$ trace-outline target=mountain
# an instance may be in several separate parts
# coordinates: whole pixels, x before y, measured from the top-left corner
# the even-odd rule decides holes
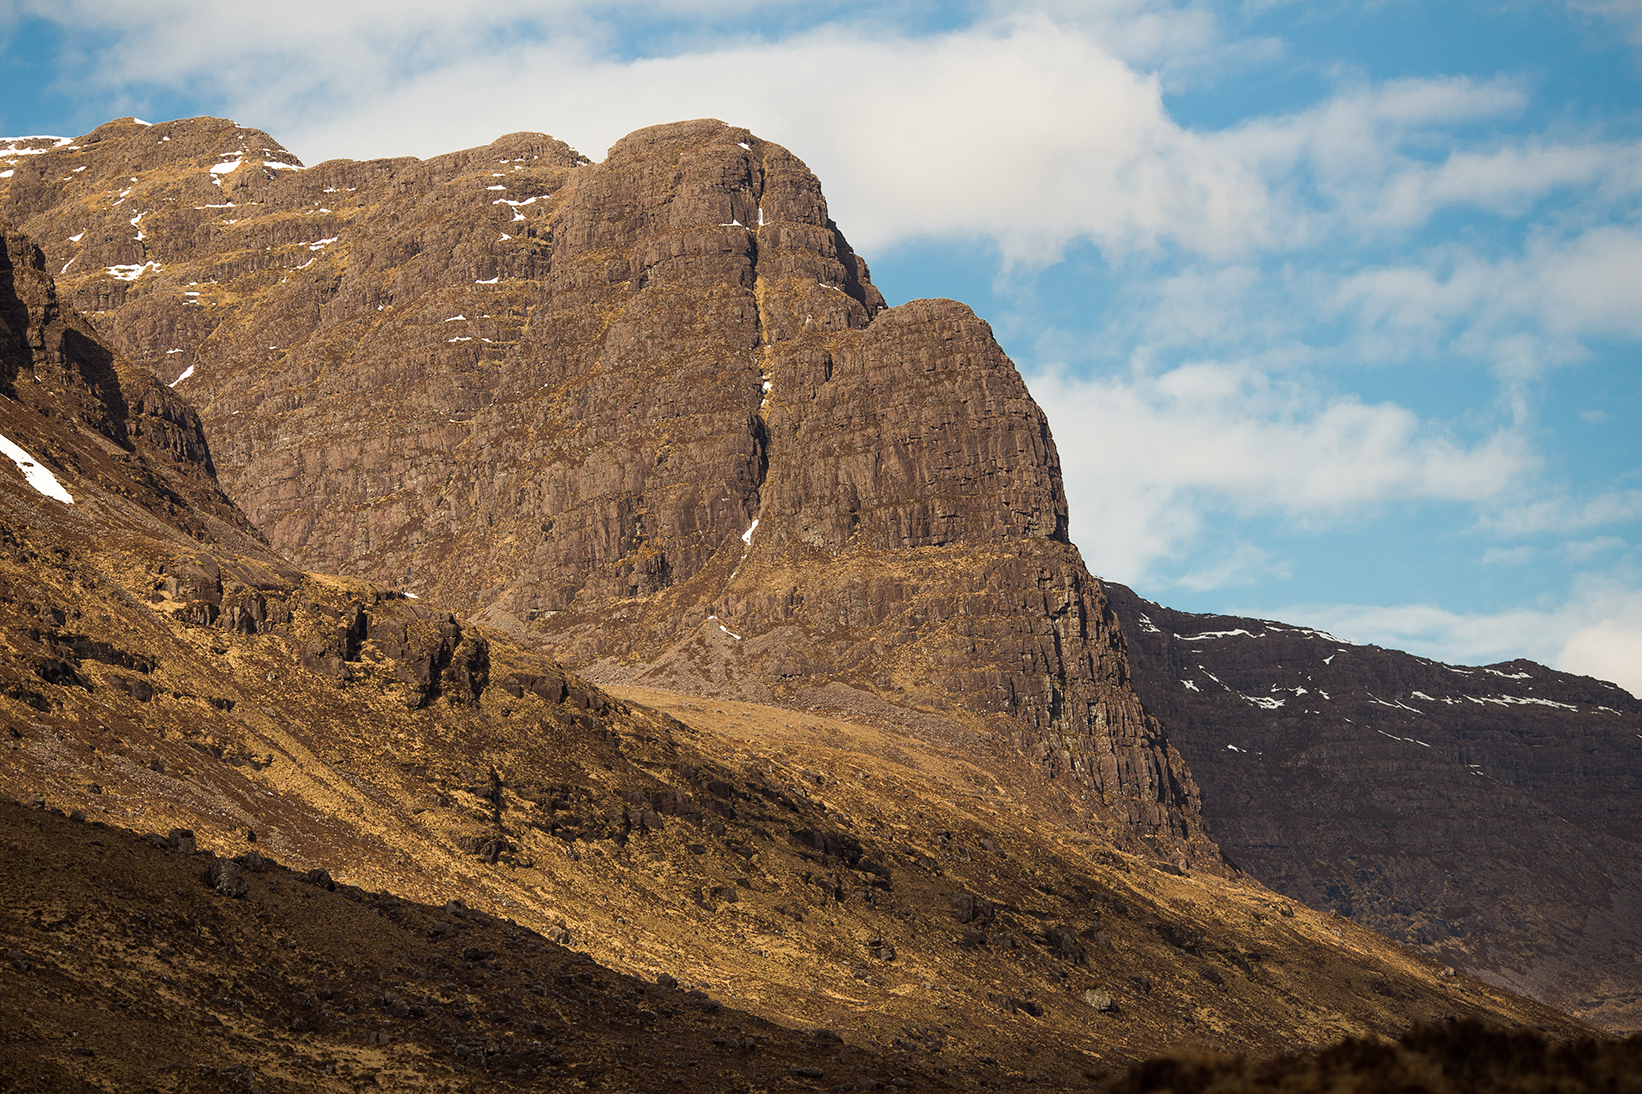
[[[714,120],[659,126],[623,138],[598,165],[543,134],[521,134],[431,160],[330,161],[307,169],[266,134],[212,118],[146,126],[126,118],[72,141],[17,154],[0,210],[40,242],[66,292],[123,355],[152,368],[198,405],[227,492],[277,549],[305,568],[366,578],[446,604],[600,679],[801,708],[868,711],[956,736],[1006,737],[1043,775],[1042,807],[1125,847],[1198,869],[1220,869],[1188,771],[1131,689],[1110,607],[1066,536],[1066,503],[1048,423],[984,323],[955,301],[922,301],[889,309],[833,221],[814,175],[787,150]]]
[[[218,487],[206,433],[183,398],[111,348],[58,295],[41,250],[7,227],[0,287],[0,425],[10,458],[0,469],[0,793],[33,809],[0,806],[0,881],[10,913],[0,920],[0,1019],[7,1084],[22,1089],[353,1089],[357,1085],[490,1087],[501,1071],[656,1084],[708,1074],[735,1090],[769,1082],[1072,1088],[1182,1041],[1233,1052],[1268,1052],[1471,1016],[1571,1037],[1588,1028],[1544,1006],[1459,975],[1341,919],[1292,905],[1247,880],[1123,851],[1069,818],[1038,761],[1008,736],[966,732],[962,722],[866,707],[818,712],[631,686],[604,690],[506,635],[375,582],[299,571],[272,549]]]
[[[1175,612],[1108,582],[1108,596],[1121,621],[1136,690],[1165,725],[1201,787],[1208,832],[1234,862],[1272,888],[1318,909],[1333,911],[1493,983],[1533,996],[1613,1030],[1642,1030],[1642,702],[1615,685],[1521,660],[1480,667],[1451,666],[1273,621]]]

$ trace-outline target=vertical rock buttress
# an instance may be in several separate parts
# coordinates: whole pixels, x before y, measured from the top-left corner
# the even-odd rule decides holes
[[[1061,795],[1113,836],[1185,862],[1215,863],[1189,773],[1130,687],[1122,641],[1103,592],[1066,538],[1066,501],[1049,427],[987,325],[960,303],[935,299],[889,308],[832,219],[816,177],[787,150],[714,120],[641,129],[593,165],[553,138],[527,132],[430,160],[334,161],[304,170],[266,134],[212,118],[145,127],[119,122],[36,158],[40,185],[12,189],[7,205],[56,248],[49,256],[102,333],[198,403],[225,488],[277,548],[307,567],[369,577],[449,605],[578,664],[710,663],[690,652],[705,636],[735,635],[729,661],[742,693],[786,701],[838,683],[909,710],[964,716],[980,731],[1007,737]],[[85,240],[140,235],[151,265],[131,279],[78,262]],[[118,209],[44,185],[57,174],[120,192]]]

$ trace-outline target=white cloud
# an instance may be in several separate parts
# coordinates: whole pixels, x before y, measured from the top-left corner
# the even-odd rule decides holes
[[[28,0],[19,8],[105,43],[77,78],[128,93],[186,88],[225,103],[238,120],[267,130],[306,159],[442,153],[519,129],[544,129],[595,157],[632,128],[685,117],[716,116],[786,144],[816,167],[851,240],[865,249],[928,234],[992,238],[1011,262],[1050,263],[1073,241],[1090,240],[1113,259],[1165,245],[1220,259],[1416,227],[1450,204],[1516,214],[1555,188],[1613,183],[1632,197],[1642,185],[1637,153],[1611,143],[1522,141],[1465,149],[1451,138],[1454,127],[1514,117],[1528,96],[1512,81],[1443,77],[1345,85],[1312,108],[1216,131],[1184,128],[1168,114],[1161,91],[1168,72],[1245,65],[1280,52],[1280,43],[1229,35],[1210,5],[1141,0],[1037,4],[1000,0],[955,30],[916,32],[920,5],[822,7],[769,0],[650,0],[611,7],[586,0],[501,0],[476,9],[424,0],[225,5],[188,0],[110,6],[90,0]],[[1622,291],[1604,308],[1616,316],[1628,301]],[[1431,144],[1457,149],[1430,162]],[[792,29],[761,37],[761,25]]]
[[[1543,374],[1547,368],[1583,359],[1585,339],[1608,337],[1642,338],[1642,280],[1634,275],[1642,266],[1642,229],[1606,224],[1561,239],[1538,232],[1520,253],[1492,260],[1456,244],[1432,247],[1412,263],[1363,267],[1339,277],[1319,276],[1315,304],[1322,314],[1348,319],[1354,328],[1352,349],[1363,358],[1396,361],[1441,354],[1456,354],[1487,363],[1509,388]]]
[[[1587,563],[1604,554],[1627,549],[1629,545],[1624,539],[1612,535],[1594,537],[1588,540],[1568,541],[1560,545],[1561,552],[1572,562],[1582,564]]]
[[[1180,587],[1196,592],[1250,585],[1266,577],[1286,578],[1292,573],[1292,563],[1252,544],[1240,543],[1203,565],[1178,577],[1174,583]]]
[[[438,151],[518,128],[544,128],[593,156],[632,128],[677,117],[719,116],[794,148],[825,181],[835,214],[858,247],[921,235],[991,237],[1013,261],[1049,262],[1073,239],[1089,239],[1116,255],[1168,243],[1215,255],[1262,244],[1272,222],[1264,182],[1206,140],[1169,119],[1156,78],[1139,73],[1078,29],[1032,15],[917,38],[855,26],[824,27],[779,41],[733,41],[700,51],[628,61],[607,60],[574,45],[535,43],[462,59],[399,82],[390,94],[368,95],[316,123],[290,105],[250,93],[241,114],[291,119],[276,131],[302,155]]]
[[[1504,431],[1467,445],[1398,405],[1323,397],[1294,381],[1279,381],[1247,365],[1200,363],[1153,375],[1139,370],[1124,378],[1077,379],[1056,371],[1030,375],[1028,384],[1051,418],[1066,478],[1073,538],[1095,572],[1130,584],[1144,579],[1191,547],[1209,514],[1275,516],[1297,527],[1320,528],[1361,519],[1390,503],[1429,499],[1472,504],[1497,495],[1535,465],[1520,438]],[[1207,588],[1215,565],[1189,574],[1192,588]],[[1247,565],[1227,570],[1227,580],[1246,578]]]
[[[1599,620],[1581,627],[1568,636],[1559,655],[1555,659],[1553,667],[1618,683],[1634,696],[1642,697],[1642,633],[1642,616],[1633,611],[1628,617]]]
[[[1545,532],[1568,533],[1642,520],[1642,490],[1609,491],[1586,499],[1555,496],[1506,507],[1483,522],[1487,530],[1509,536],[1522,536]]]
[[[1569,7],[1574,10],[1596,15],[1615,23],[1632,45],[1642,46],[1642,0],[1570,0]]]
[[[1513,567],[1525,564],[1539,558],[1541,553],[1539,549],[1531,546],[1521,546],[1513,548],[1492,547],[1485,551],[1480,560],[1483,565]]]
[[[426,2],[333,4],[307,0],[274,8],[179,1],[117,6],[60,0],[27,5],[38,16],[112,39],[95,57],[84,78],[121,91],[186,87],[227,104],[238,121],[265,129],[308,161],[338,156],[429,155],[484,142],[515,129],[544,129],[594,157],[633,128],[681,118],[717,116],[786,144],[817,167],[858,246],[924,233],[995,237],[1013,260],[1050,261],[1072,239],[1088,238],[1117,254],[1168,242],[1219,255],[1259,242],[1271,223],[1263,183],[1234,158],[1168,117],[1157,77],[1134,69],[1118,52],[1201,54],[1219,42],[1211,18],[1159,4],[1098,5],[1076,21],[1005,10],[955,30],[932,34],[905,32],[896,14],[851,12],[773,39],[735,29],[735,13],[787,15],[790,4],[645,3],[604,11],[588,2],[504,0],[479,10]],[[628,56],[620,34],[629,25],[672,16],[713,32],[681,33]]]

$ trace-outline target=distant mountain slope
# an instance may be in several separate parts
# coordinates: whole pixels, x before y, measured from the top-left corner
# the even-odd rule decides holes
[[[1236,863],[1272,887],[1319,909],[1332,910],[1482,976],[1620,1030],[1642,1029],[1642,703],[1615,685],[1519,660],[1485,667],[1448,666],[1380,647],[1351,645],[1316,631],[1268,621],[1171,611],[1110,583],[1107,592],[1122,622],[1135,686],[1186,758],[1201,787],[1209,832]]]
[[[69,294],[116,347],[197,402],[227,491],[279,549],[304,566],[420,592],[601,678],[783,703],[891,707],[1010,741],[1040,769],[1059,813],[1129,847],[1200,869],[1218,869],[1218,853],[1202,835],[1191,776],[1129,689],[1102,592],[1066,537],[1066,502],[1048,424],[984,322],[955,301],[920,301],[889,309],[828,212],[819,181],[795,155],[747,131],[708,119],[647,128],[622,139],[598,165],[544,134],[520,133],[429,160],[334,161],[306,168],[264,132],[202,117],[152,126],[121,119],[71,141],[16,149],[0,208],[40,240]]]

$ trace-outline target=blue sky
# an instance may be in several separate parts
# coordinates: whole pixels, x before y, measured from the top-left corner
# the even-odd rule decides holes
[[[714,115],[789,146],[818,172],[838,221],[893,304],[925,295],[961,298],[989,321],[1051,417],[1067,474],[1073,534],[1092,570],[1177,608],[1277,617],[1456,662],[1524,657],[1642,687],[1642,0],[1110,2],[831,4],[665,0],[614,5],[568,0],[495,0],[480,11],[424,0],[289,3],[258,10],[180,0],[118,6],[84,0],[0,0],[0,133],[77,135],[115,116],[223,115],[268,131],[304,160],[447,152],[523,128],[553,133],[596,159],[622,133],[663,120]]]

